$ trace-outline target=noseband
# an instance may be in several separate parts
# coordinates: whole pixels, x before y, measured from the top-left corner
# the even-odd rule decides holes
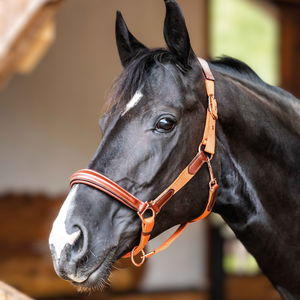
[[[71,177],[70,184],[70,189],[74,184],[81,183],[91,186],[108,194],[121,202],[130,208],[136,211],[142,222],[142,231],[139,245],[133,248],[133,250],[122,257],[130,257],[134,265],[140,266],[144,263],[145,259],[167,248],[181,233],[189,223],[181,224],[180,226],[166,242],[156,249],[146,254],[143,250],[150,238],[155,221],[155,218],[165,204],[184,186],[194,177],[202,166],[206,163],[208,166],[210,176],[209,187],[209,196],[205,210],[200,217],[189,222],[190,223],[197,221],[206,217],[211,211],[214,205],[216,199],[218,186],[217,181],[213,174],[211,163],[215,149],[215,128],[217,116],[217,103],[214,94],[214,78],[207,62],[199,57],[199,59],[206,85],[206,89],[208,97],[208,105],[204,135],[197,154],[190,163],[167,189],[162,192],[157,198],[151,201],[143,202],[114,182],[100,173],[93,170],[87,169],[81,170],[77,172]],[[134,259],[134,256],[142,251],[141,262],[137,263]],[[151,210],[151,217],[145,217],[145,212]],[[208,157],[205,153],[209,153]]]

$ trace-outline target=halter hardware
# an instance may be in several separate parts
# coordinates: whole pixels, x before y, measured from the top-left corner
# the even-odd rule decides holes
[[[139,263],[136,262],[134,258],[134,252],[137,247],[138,246],[134,247],[131,253],[131,260],[133,264],[137,267],[138,267],[142,266],[145,261],[146,257],[145,253],[143,249],[141,251],[142,255],[141,258],[141,262]]]
[[[144,215],[147,210],[151,210],[151,211],[153,215],[151,216],[156,216],[157,213],[154,210],[151,206],[151,202],[149,203],[150,202],[146,202],[146,206],[144,210],[140,213],[139,210],[137,213],[138,215],[142,221],[143,223],[144,221]]]
[[[215,98],[214,95],[209,95],[208,98],[208,109],[210,113],[214,119],[215,120],[219,119],[218,118],[217,109],[217,103]]]
[[[167,248],[182,232],[186,228],[187,224],[197,221],[206,217],[211,211],[215,203],[218,187],[217,181],[214,176],[211,164],[215,149],[215,130],[216,120],[218,119],[216,99],[214,95],[214,78],[207,62],[199,57],[199,59],[205,81],[208,98],[208,106],[204,133],[202,141],[198,148],[198,152],[190,163],[167,189],[162,192],[157,198],[151,201],[142,202],[142,201],[102,174],[90,169],[81,170],[77,172],[71,177],[70,184],[70,188],[77,183],[82,183],[98,189],[108,194],[121,202],[130,208],[136,211],[142,222],[142,231],[139,245],[133,248],[133,250],[122,257],[131,257],[131,261],[135,266],[140,267],[145,261],[145,259]],[[209,195],[206,207],[203,213],[196,219],[184,224],[181,224],[169,239],[156,249],[146,254],[144,249],[150,238],[155,221],[155,218],[162,208],[172,197],[175,194],[193,178],[205,163],[207,163],[210,177],[209,186]],[[141,252],[141,262],[137,263],[133,257]],[[151,210],[152,216],[145,218],[144,216],[147,210]],[[210,157],[207,157],[206,153],[210,154]],[[202,146],[206,147],[202,151]]]

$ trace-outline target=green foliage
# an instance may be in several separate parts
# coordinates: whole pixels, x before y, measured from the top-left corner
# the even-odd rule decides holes
[[[279,23],[277,19],[255,2],[244,0],[209,0],[210,22],[210,53],[212,57],[216,57],[224,55],[233,57],[245,62],[265,81],[270,84],[277,85],[279,82]]]
[[[258,265],[256,261],[253,256],[248,253],[248,254],[243,257],[243,259],[240,258],[231,253],[232,254],[229,253],[224,255],[223,262],[223,269],[226,275],[239,275],[250,276],[254,276],[260,273],[260,270]]]

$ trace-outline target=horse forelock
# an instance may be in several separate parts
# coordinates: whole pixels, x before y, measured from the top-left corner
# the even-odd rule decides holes
[[[178,71],[182,73],[186,71],[176,60],[174,56],[166,49],[162,48],[150,49],[152,50],[143,51],[137,55],[136,59],[124,69],[122,73],[117,77],[112,86],[108,92],[106,96],[106,103],[104,107],[104,111],[106,112],[110,111],[112,113],[122,112],[123,115],[125,110],[126,112],[126,107],[130,101],[135,98],[136,95],[140,93],[142,88],[150,75],[151,71],[155,65],[160,65],[162,66],[168,63],[172,64]]]

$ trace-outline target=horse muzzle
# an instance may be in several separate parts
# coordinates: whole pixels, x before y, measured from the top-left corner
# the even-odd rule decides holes
[[[110,273],[115,260],[115,255],[117,247],[113,247],[106,253],[95,254],[93,251],[89,250],[85,246],[81,236],[73,245],[67,244],[65,245],[58,258],[56,250],[53,244],[50,245],[55,270],[58,276],[67,281],[80,288],[90,289],[94,289],[107,279]]]

